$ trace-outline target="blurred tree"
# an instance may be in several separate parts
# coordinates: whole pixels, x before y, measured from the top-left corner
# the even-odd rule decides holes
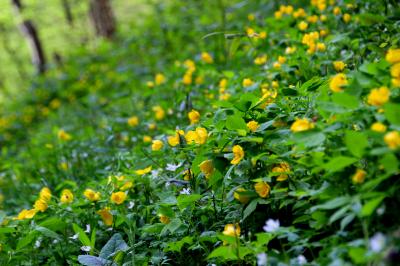
[[[74,19],[72,13],[70,4],[68,0],[61,0],[65,17],[65,18],[67,22],[70,26],[73,26],[74,22]]]
[[[45,55],[42,48],[42,44],[35,26],[31,20],[27,20],[23,18],[22,14],[23,6],[21,0],[10,0],[15,9],[17,16],[21,17],[21,23],[19,26],[20,30],[28,41],[30,47],[31,53],[32,62],[36,68],[37,72],[40,74],[45,72],[46,68],[46,62]]]
[[[90,0],[90,16],[93,24],[97,35],[103,37],[110,39],[113,37],[116,30],[116,24],[114,14],[109,0]]]

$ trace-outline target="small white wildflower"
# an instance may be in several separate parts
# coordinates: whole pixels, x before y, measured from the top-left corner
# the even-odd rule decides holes
[[[174,165],[176,164],[167,164],[166,170],[174,172],[180,167],[181,167],[183,163],[181,161],[181,163]]]
[[[78,234],[73,235],[72,237],[68,237],[73,240],[79,239],[77,238],[79,237]]]
[[[41,240],[36,240],[34,246],[35,248],[39,248],[41,244]]]
[[[263,228],[264,231],[267,232],[274,232],[278,230],[280,226],[280,224],[279,220],[268,219],[266,222],[266,224]]]
[[[160,171],[156,169],[155,169],[151,171],[151,178],[152,178],[154,179],[158,177]]]
[[[82,251],[89,252],[91,249],[91,247],[89,246],[82,246],[81,249]]]
[[[191,192],[190,188],[183,188],[181,192],[180,190],[180,194],[189,195],[191,194]]]
[[[170,182],[166,182],[165,185],[167,188],[172,184]]]
[[[267,254],[265,253],[259,253],[261,254],[257,254],[257,266],[266,266],[267,264]]]
[[[299,265],[303,265],[307,263],[307,262],[306,258],[302,255],[300,255],[297,257],[297,261]]]
[[[386,239],[386,238],[382,233],[378,232],[370,239],[370,247],[373,252],[378,252],[382,251],[385,245]]]
[[[134,201],[130,201],[128,207],[128,209],[132,209],[135,205],[135,202]]]
[[[90,233],[91,228],[90,225],[91,224],[86,224],[86,228],[85,233]]]

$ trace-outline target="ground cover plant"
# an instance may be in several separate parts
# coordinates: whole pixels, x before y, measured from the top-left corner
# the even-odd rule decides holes
[[[170,1],[154,3],[157,20],[152,12],[131,35],[124,33],[115,42],[103,41],[94,49],[77,48],[62,66],[55,66],[44,76],[34,79],[29,89],[1,108],[0,123],[0,143],[2,150],[0,164],[0,265],[395,265],[400,258],[399,196],[400,102],[400,5],[395,1],[234,1]]]

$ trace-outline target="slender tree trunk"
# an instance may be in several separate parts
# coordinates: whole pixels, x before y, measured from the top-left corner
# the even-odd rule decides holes
[[[70,4],[68,0],[61,0],[61,1],[63,8],[65,18],[67,22],[70,26],[73,26],[74,22],[74,17],[73,17]]]
[[[96,35],[110,39],[114,36],[116,29],[116,24],[115,19],[111,5],[109,0],[90,0],[90,16],[96,32]]]
[[[22,23],[19,26],[20,30],[28,41],[30,47],[31,53],[32,62],[36,68],[37,73],[41,74],[45,72],[46,68],[46,61],[41,42],[37,31],[35,26],[32,21],[22,19]],[[12,0],[12,5],[13,5],[18,16],[22,17],[23,6],[20,0]]]

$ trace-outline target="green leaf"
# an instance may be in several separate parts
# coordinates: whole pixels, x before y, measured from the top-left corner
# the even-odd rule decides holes
[[[126,251],[128,248],[128,246],[119,233],[115,233],[104,246],[101,250],[99,256],[100,257],[104,259],[106,259],[112,256],[119,251]]]
[[[81,242],[84,246],[88,246],[92,247],[91,244],[91,242],[89,238],[86,234],[83,229],[78,226],[78,225],[74,223],[73,225],[73,229],[76,234],[78,234],[78,237]]]
[[[348,166],[356,162],[357,160],[356,158],[341,156],[339,156],[332,159],[328,162],[323,165],[323,168],[327,171],[331,173],[333,173],[339,171]]]
[[[53,231],[62,231],[68,225],[64,221],[60,219],[55,217],[51,217],[51,218],[45,220],[39,224],[39,226],[45,227]]]
[[[313,147],[321,145],[325,140],[326,138],[324,133],[320,132],[309,131],[307,132],[299,132],[295,134],[292,134],[292,139],[298,144],[302,144],[306,147]]]
[[[25,247],[34,241],[37,235],[37,231],[32,231],[29,233],[24,237],[19,239],[19,240],[17,244],[16,249],[19,250]]]
[[[181,252],[182,247],[186,244],[191,245],[193,242],[193,237],[189,236],[187,236],[182,239],[181,240],[168,243],[167,247],[164,250],[164,252],[172,251],[173,252]]]
[[[177,204],[180,210],[182,211],[188,207],[189,206],[194,206],[194,203],[202,197],[200,194],[192,194],[188,195],[179,195],[177,198]]]
[[[110,264],[111,262],[102,258],[88,255],[79,255],[78,258],[79,263],[86,266],[100,266],[111,265],[115,265],[114,263]]]
[[[243,220],[244,220],[250,215],[254,212],[257,206],[258,201],[256,200],[252,200],[248,205],[244,211],[243,214]]]
[[[4,234],[11,233],[15,232],[15,228],[11,227],[0,227],[0,234]]]
[[[234,260],[238,259],[235,253],[235,251],[233,247],[231,246],[220,246],[212,251],[211,254],[206,258],[208,259],[216,257],[220,257],[224,259],[225,260]]]
[[[358,98],[352,95],[342,92],[343,93],[334,93],[332,96],[332,101],[337,104],[346,108],[353,109],[359,107],[359,102]]]
[[[374,211],[380,204],[383,200],[386,197],[384,196],[380,196],[380,197],[370,200],[365,204],[364,205],[361,210],[361,216],[363,217],[370,216]]]
[[[247,130],[247,126],[245,122],[242,117],[237,114],[235,115],[228,116],[225,125],[226,123],[226,128],[230,130],[238,130],[242,129],[243,130]]]
[[[346,226],[352,222],[356,216],[354,213],[352,213],[348,215],[341,220],[340,226],[341,230],[344,230]]]
[[[393,153],[387,153],[379,160],[379,164],[383,166],[387,174],[393,174],[398,172],[399,166],[399,162],[396,157]]]
[[[319,205],[317,205],[311,208],[311,211],[314,212],[314,211],[319,209],[326,210],[334,209],[349,203],[351,202],[351,197],[349,196],[341,196],[343,197],[338,197],[324,203]]]
[[[389,122],[393,124],[393,125],[400,126],[400,105],[398,104],[389,103],[385,105],[384,110],[385,110],[384,112],[385,116]]]
[[[349,249],[349,254],[354,263],[359,264],[363,264],[365,261],[366,263],[366,251],[364,248],[358,247],[353,247]]]
[[[174,233],[177,229],[183,225],[182,221],[180,219],[176,218],[174,219],[172,219],[171,222],[164,227],[161,233],[162,234],[166,233],[168,230],[172,233]]]
[[[368,141],[367,137],[364,133],[353,131],[347,130],[345,136],[345,143],[348,149],[353,155],[357,157],[361,157],[364,155],[366,147],[368,146]]]
[[[35,230],[41,233],[45,236],[59,240],[61,240],[61,237],[55,232],[47,228],[41,226],[37,226],[36,225]]]

